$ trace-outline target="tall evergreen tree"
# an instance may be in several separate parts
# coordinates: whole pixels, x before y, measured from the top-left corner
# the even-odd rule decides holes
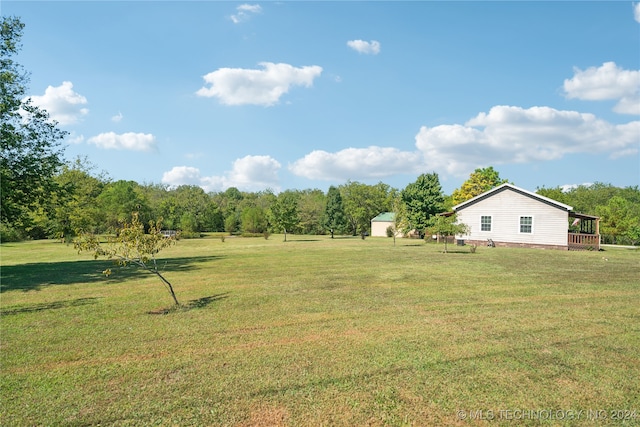
[[[344,232],[347,226],[347,222],[341,195],[339,189],[334,186],[330,186],[327,193],[327,201],[324,214],[324,226],[331,232],[331,238],[334,238],[334,233],[340,233]]]

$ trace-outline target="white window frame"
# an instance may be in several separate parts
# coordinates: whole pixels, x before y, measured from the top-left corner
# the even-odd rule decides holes
[[[519,216],[519,233],[522,234],[533,234],[534,228],[534,219],[533,215],[523,215]],[[530,224],[523,224],[522,220],[526,218],[530,218]],[[530,231],[523,231],[523,225],[526,226],[530,227]]]
[[[490,215],[481,215],[480,218],[480,231],[483,232],[491,232],[492,230],[492,216]],[[484,223],[483,220],[484,218],[488,218],[488,223]],[[484,224],[485,225],[488,225],[488,229],[483,229]]]

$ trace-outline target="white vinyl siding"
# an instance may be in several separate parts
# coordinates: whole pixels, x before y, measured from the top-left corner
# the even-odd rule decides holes
[[[490,232],[492,229],[492,217],[490,216],[481,216],[480,225],[480,231],[486,231]]]
[[[509,188],[504,189],[474,203],[464,206],[456,211],[459,222],[471,225],[471,229],[467,235],[460,237],[469,240],[484,240],[491,239],[496,242],[505,242],[519,244],[533,244],[566,246],[568,241],[568,211],[532,197],[513,190]],[[532,217],[531,232],[520,232],[520,217]],[[482,216],[491,217],[491,231],[482,231]],[[481,224],[477,223],[480,217]]]

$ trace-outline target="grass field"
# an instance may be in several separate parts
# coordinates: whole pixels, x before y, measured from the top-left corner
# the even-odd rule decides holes
[[[442,254],[442,247],[413,240],[367,239],[288,236],[288,243],[275,235],[268,240],[243,238],[184,240],[159,254],[183,308],[160,315],[173,302],[157,278],[134,269],[117,270],[107,279],[99,273],[111,263],[76,254],[72,247],[49,241],[1,244],[1,381],[0,424],[5,426],[44,425],[285,425],[297,426],[340,425],[640,425],[640,255],[639,251],[574,252],[480,247],[474,255],[466,248],[453,247],[454,253]]]

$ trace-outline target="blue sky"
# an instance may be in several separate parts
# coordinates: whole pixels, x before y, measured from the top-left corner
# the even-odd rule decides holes
[[[1,15],[18,15],[26,25],[18,60],[31,74],[29,95],[68,131],[66,157],[84,156],[112,178],[152,183],[200,185],[208,191],[221,191],[233,186],[245,191],[326,188],[353,180],[372,184],[381,181],[401,190],[423,172],[437,172],[446,193],[451,193],[478,167],[494,166],[504,178],[525,189],[603,182],[621,186],[640,185],[640,5],[630,2],[293,2],[46,1],[1,1]]]

